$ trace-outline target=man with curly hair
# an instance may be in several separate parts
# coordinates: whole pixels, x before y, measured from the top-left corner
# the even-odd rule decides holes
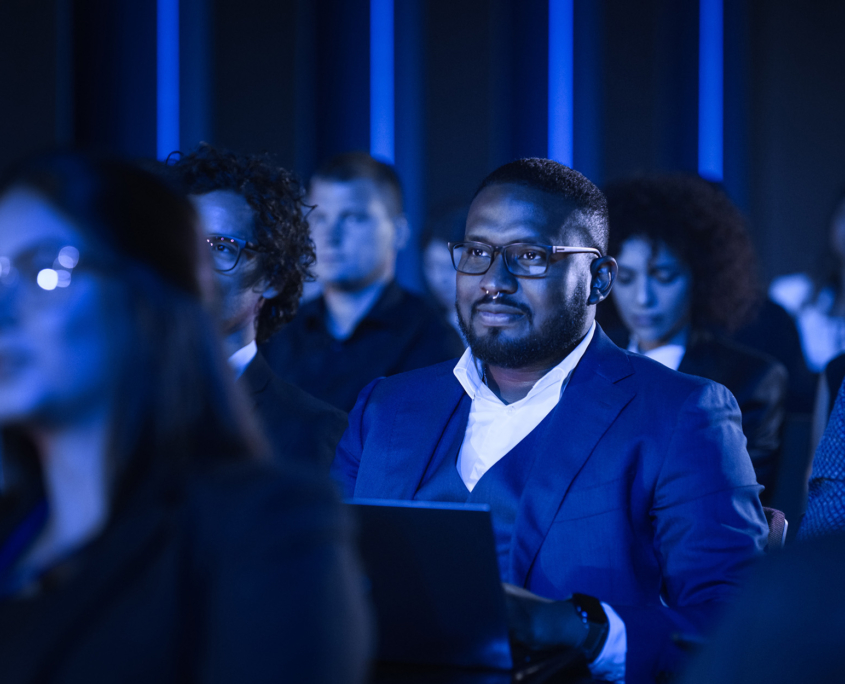
[[[434,304],[400,287],[395,281],[397,252],[407,241],[409,230],[404,214],[401,185],[393,167],[362,152],[350,152],[336,156],[318,169],[310,183],[307,201],[312,207],[308,217],[316,246],[317,258],[316,271],[323,295],[303,306],[299,315],[263,347],[271,366],[282,376],[316,396],[346,411],[351,409],[361,389],[374,378],[392,375],[460,356],[464,348],[457,333],[449,326]]]
[[[274,450],[280,458],[302,460],[328,468],[346,424],[345,414],[276,376],[256,346],[268,339],[296,314],[303,284],[314,261],[314,252],[303,210],[303,188],[294,176],[265,157],[232,154],[202,143],[195,151],[181,157],[169,168],[196,206],[208,245],[225,348],[233,369],[255,402],[255,410]]]
[[[787,370],[773,357],[730,340],[716,332],[737,330],[746,320],[758,297],[754,251],[740,212],[721,189],[697,176],[675,174],[641,176],[612,185],[606,189],[612,233],[610,249],[618,257],[619,273],[612,297],[623,326],[608,332],[617,344],[656,360],[675,370],[713,380],[727,387],[734,394],[742,413],[742,425],[758,481],[766,488],[760,499],[769,504],[775,484],[787,386]]]

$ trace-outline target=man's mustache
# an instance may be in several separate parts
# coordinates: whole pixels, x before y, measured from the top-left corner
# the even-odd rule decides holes
[[[490,295],[486,295],[474,303],[471,310],[471,315],[475,316],[479,307],[486,304],[507,306],[519,310],[525,314],[530,322],[533,318],[533,311],[524,303],[514,299],[507,294],[498,293],[495,299]]]

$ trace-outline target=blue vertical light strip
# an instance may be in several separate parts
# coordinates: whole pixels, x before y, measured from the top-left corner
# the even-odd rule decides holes
[[[370,0],[370,152],[374,156],[394,164],[395,158],[394,60],[394,0]]]
[[[699,115],[698,170],[700,175],[713,180],[721,181],[723,177],[723,127],[723,0],[700,0],[699,37]]]
[[[572,166],[574,141],[573,111],[574,23],[574,0],[549,0],[548,69],[548,157],[561,163]]]
[[[180,114],[179,105],[179,0],[157,0],[157,159],[164,160],[172,152],[179,149],[180,144],[179,131]]]

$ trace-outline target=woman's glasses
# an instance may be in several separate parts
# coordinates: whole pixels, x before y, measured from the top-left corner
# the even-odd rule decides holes
[[[19,287],[28,301],[37,301],[43,298],[48,300],[54,293],[63,291],[70,286],[75,272],[79,268],[80,250],[72,245],[56,246],[39,245],[24,251],[13,258],[0,255],[0,294]]]

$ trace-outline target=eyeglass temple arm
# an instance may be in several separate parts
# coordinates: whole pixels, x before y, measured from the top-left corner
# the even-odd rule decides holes
[[[552,253],[590,253],[600,257],[602,256],[600,251],[595,248],[559,246],[552,246]]]

